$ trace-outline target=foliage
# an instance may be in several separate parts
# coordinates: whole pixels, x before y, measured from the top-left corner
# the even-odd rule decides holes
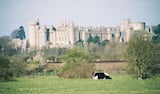
[[[13,76],[16,77],[20,77],[25,75],[26,74],[26,70],[27,64],[24,58],[25,57],[20,55],[17,55],[13,56],[10,58],[11,60],[10,66],[13,73]]]
[[[12,46],[10,44],[11,40],[9,36],[3,36],[1,37],[0,38],[0,54],[8,55],[12,55],[13,53],[12,54],[13,50],[12,52]]]
[[[160,34],[160,24],[158,24],[153,30],[154,33],[156,34]]]
[[[108,42],[109,44],[109,40],[103,40],[101,43],[102,46],[105,46]]]
[[[160,43],[160,24],[156,26],[153,30],[153,31],[155,34],[156,35],[152,37],[154,38],[152,38],[154,43]]]
[[[91,64],[93,57],[90,56],[89,53],[88,53],[81,49],[75,49],[77,48],[73,49],[72,49],[69,51],[62,57],[63,61],[64,63],[65,61],[65,64],[59,74],[60,77],[69,78],[86,78],[91,77],[91,75],[94,70],[94,65],[92,62]]]
[[[160,43],[154,43],[155,49],[156,50],[155,53],[154,61],[155,63],[153,67],[155,67],[151,69],[151,71],[153,74],[154,75],[159,74],[160,72],[160,57],[159,59],[160,55]]]
[[[88,51],[91,53],[96,53],[101,49],[99,45],[94,43],[89,43],[88,46]]]
[[[111,61],[118,60],[124,60],[124,55],[126,47],[126,44],[119,43],[115,42],[108,42],[108,40],[103,40],[105,41],[102,41],[100,45],[93,43],[89,43],[88,45],[88,49],[86,49],[90,52],[88,53],[93,53],[98,55],[100,57],[97,59],[102,60],[113,60]],[[102,43],[104,42],[105,44]]]
[[[125,60],[122,58],[124,58],[123,56],[125,48],[126,48],[126,44],[123,44],[115,42],[110,42],[107,40],[103,40],[105,41],[100,42],[100,44],[97,44],[93,43],[93,42],[88,44],[88,49],[86,49],[90,52],[88,53],[93,53],[98,55],[100,57],[97,59],[102,60]]]
[[[25,39],[25,34],[24,27],[22,26],[20,26],[19,29],[15,29],[11,34],[11,38],[15,39],[20,38],[21,40]]]
[[[155,50],[152,42],[150,38],[150,35],[146,33],[143,31],[134,31],[134,33],[129,42],[128,45],[126,52],[126,56],[130,70],[130,73],[134,74],[137,78],[144,79],[148,78],[152,73],[151,74],[151,69],[153,69],[153,67],[155,64],[154,60],[155,54]]]
[[[13,77],[12,71],[10,69],[10,65],[9,67],[10,62],[9,59],[1,55],[0,56],[0,81],[8,81],[12,79]]]
[[[100,45],[100,40],[99,36],[95,35],[97,36],[92,37],[92,35],[89,35],[89,37],[87,41],[89,43],[94,43]]]
[[[33,75],[35,75],[39,73],[39,72],[43,72],[44,68],[45,67],[43,67],[38,63],[40,62],[35,61],[31,61],[27,63],[26,70],[28,76]]]
[[[77,41],[76,42],[75,47],[84,48],[84,41],[80,39]]]
[[[109,43],[107,43],[109,44],[105,46],[103,51],[103,49],[102,48],[103,53],[101,58],[107,60],[115,61],[118,60],[124,60],[124,55],[126,47],[126,44],[121,44],[113,42]]]
[[[93,38],[91,34],[89,34],[89,37],[87,41],[89,43],[93,41]]]
[[[60,61],[60,57],[65,54],[68,49],[64,48],[52,48],[50,49],[46,49],[42,50],[42,53],[44,53],[43,58],[46,60],[59,61]]]
[[[15,56],[10,57],[11,62],[10,67],[11,65],[11,70],[13,71],[14,77],[20,77],[28,75],[34,75],[40,71],[38,70],[41,70],[42,69],[39,62],[35,60],[33,60],[33,56],[34,57],[36,53],[34,52],[32,52],[28,53],[24,52],[17,55],[13,55]]]
[[[15,48],[14,49],[15,45],[13,43],[12,39],[8,36],[4,36],[0,37],[0,54],[3,54],[8,56],[12,56],[16,54],[20,54],[21,51],[19,47]]]
[[[54,53],[53,49],[47,49],[49,50],[44,50],[47,52],[42,52],[44,51],[43,49],[40,53],[40,51],[24,52],[17,55],[13,56],[10,58],[12,62],[11,63],[13,73],[14,71],[14,76],[18,77],[25,76],[30,76],[43,75],[47,75],[53,73],[54,73],[54,69],[50,69],[46,66],[46,62],[42,60],[40,60],[41,56],[39,56],[39,54],[43,54],[42,58],[43,56],[44,60],[45,58],[49,60],[55,60],[55,58],[56,58],[57,61],[59,59],[57,58],[59,57],[54,57],[54,55],[57,53]],[[47,53],[48,51],[48,55]],[[52,55],[53,54],[53,57]],[[49,57],[50,56],[52,57]]]
[[[100,39],[99,36],[95,36],[93,39],[93,43],[95,43],[99,44],[100,43]]]

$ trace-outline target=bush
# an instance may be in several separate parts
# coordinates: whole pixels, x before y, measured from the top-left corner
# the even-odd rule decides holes
[[[26,68],[27,64],[26,63],[21,56],[15,55],[17,56],[13,56],[11,59],[10,67],[12,72],[13,72],[13,76],[16,77],[20,77],[25,75],[26,73]]]
[[[91,75],[95,69],[95,67],[93,63],[91,63],[91,62],[93,58],[94,57],[92,57],[86,52],[80,49],[73,49],[71,50],[63,56],[63,60],[65,61],[62,61],[66,63],[65,64],[62,69],[58,74],[58,76],[65,78],[87,78],[91,77]]]
[[[59,77],[66,78],[88,78],[93,77],[91,75],[95,69],[95,68],[94,64],[87,63],[83,62],[84,63],[73,63],[75,64],[71,63],[73,64],[69,63],[71,64],[66,63],[62,69],[58,74]]]
[[[10,69],[9,65],[10,63],[9,59],[1,55],[0,56],[0,81],[4,82],[2,81],[8,81],[12,79],[13,78],[13,74],[11,70]]]

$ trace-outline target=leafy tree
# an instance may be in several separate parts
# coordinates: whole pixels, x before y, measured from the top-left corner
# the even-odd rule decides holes
[[[15,55],[17,56],[12,56],[10,64],[10,69],[12,70],[14,78],[15,77],[20,77],[25,75],[26,71],[26,65],[27,67],[26,61],[23,60],[25,60],[23,54],[22,56],[20,55]]]
[[[154,33],[156,34],[160,34],[160,24],[158,24],[153,30]]]
[[[84,47],[84,41],[80,39],[77,41],[76,40],[76,45],[74,46],[82,48]]]
[[[103,40],[101,43],[102,46],[105,46],[108,42],[109,44],[109,40]]]
[[[11,38],[15,39],[19,37],[18,33],[19,29],[14,29],[16,30],[12,31],[10,37],[11,35]]]
[[[100,40],[99,36],[95,36],[93,39],[93,43],[100,44]]]
[[[12,54],[12,49],[11,40],[9,36],[4,36],[0,37],[0,49],[1,47],[0,51],[1,55],[3,53],[5,55],[12,55],[13,53]]]
[[[19,29],[15,29],[11,34],[11,38],[15,39],[20,38],[21,40],[25,39],[26,36],[25,35],[24,27],[22,26],[20,26]]]
[[[90,35],[87,41],[88,43],[88,51],[90,52],[94,52],[94,53],[98,51],[99,49],[103,49],[101,47],[102,42],[103,42],[104,45],[104,41],[103,40],[101,43],[99,36],[97,36],[97,35],[93,37]]]
[[[105,47],[103,51],[104,54],[104,58],[102,59],[114,61],[120,60],[124,60],[124,54],[126,50],[124,49],[126,49],[126,45],[124,44],[119,44],[115,42],[110,42],[112,43],[108,43]],[[102,57],[103,55],[103,54],[101,55]]]
[[[154,43],[160,43],[160,24],[156,26],[153,30],[153,32],[155,33],[155,37],[154,35],[153,38]]]
[[[93,38],[91,34],[89,34],[89,36],[88,41],[87,39],[88,44],[93,41]]]
[[[91,75],[94,70],[94,64],[92,63],[91,62],[94,57],[92,57],[89,55],[90,54],[81,49],[71,49],[70,51],[66,53],[63,57],[63,62],[65,62],[65,64],[62,69],[58,75],[61,77],[68,78],[87,78],[91,77]]]
[[[10,65],[9,67],[10,62],[9,59],[1,55],[0,56],[0,81],[8,81],[12,79],[13,77],[13,75],[10,69]]]
[[[130,71],[130,73],[134,74],[137,78],[141,79],[145,79],[149,77],[152,74],[151,71],[152,70],[154,65],[155,65],[154,59],[155,55],[155,51],[152,41],[151,42],[151,37],[149,33],[145,33],[145,31],[134,31],[134,33],[129,42],[128,45],[126,52],[126,55]]]
[[[88,49],[89,53],[96,53],[100,50],[100,46],[99,45],[94,43],[90,43],[88,46]]]
[[[100,44],[100,40],[99,36],[95,35],[97,36],[92,37],[92,35],[90,34],[88,39],[87,42],[90,43],[92,42],[96,44]]]
[[[19,37],[21,40],[25,39],[25,33],[24,28],[25,27],[21,26],[19,28],[18,35],[19,33]]]
[[[60,57],[59,59],[60,56],[65,54],[68,49],[64,48],[49,48],[51,49],[46,49],[42,50],[42,53],[45,53],[43,55],[43,59],[46,59],[44,60],[49,59],[55,61],[56,58],[56,61],[59,61]]]

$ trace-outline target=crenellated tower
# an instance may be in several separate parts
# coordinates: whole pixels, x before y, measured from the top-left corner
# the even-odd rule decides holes
[[[30,23],[29,24],[29,39],[30,49],[33,50],[37,50],[41,49],[48,48],[62,47],[69,48],[73,47],[76,42],[80,40],[84,42],[86,44],[89,37],[90,36],[94,37],[97,36],[100,38],[100,41],[107,40],[111,41],[109,42],[116,41],[114,42],[124,43],[129,41],[131,35],[134,30],[145,30],[146,28],[145,23],[143,22],[131,22],[130,19],[124,19],[123,23],[119,26],[114,27],[98,26],[91,26],[87,27],[79,26],[80,25],[75,26],[73,22],[69,22],[69,23],[65,20],[64,20],[56,27],[55,27],[52,25],[47,26],[45,25],[41,25],[40,26],[39,21],[38,19]],[[147,30],[151,31],[150,27],[149,26]]]
[[[34,50],[38,48],[39,40],[38,42],[39,36],[39,32],[38,32],[40,28],[39,24],[39,20],[35,20],[37,21],[34,21],[30,23],[29,24],[29,42],[31,51],[33,48]]]

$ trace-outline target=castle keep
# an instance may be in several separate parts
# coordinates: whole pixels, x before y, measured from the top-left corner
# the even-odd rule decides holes
[[[146,27],[144,22],[131,22],[130,19],[125,19],[123,23],[119,26],[115,27],[107,27],[103,26],[91,27],[85,27],[76,25],[75,26],[73,22],[69,22],[69,23],[64,20],[64,21],[60,23],[57,27],[55,27],[52,25],[48,26],[44,25],[40,25],[39,19],[30,23],[29,24],[29,39],[30,49],[33,50],[39,50],[44,48],[48,48],[63,47],[68,48],[73,47],[76,42],[80,40],[82,40],[86,44],[89,37],[90,36],[99,36],[99,37],[101,41],[106,40],[112,41],[113,39],[117,42],[122,43],[129,41],[130,36],[134,30],[145,30],[146,28]]]

